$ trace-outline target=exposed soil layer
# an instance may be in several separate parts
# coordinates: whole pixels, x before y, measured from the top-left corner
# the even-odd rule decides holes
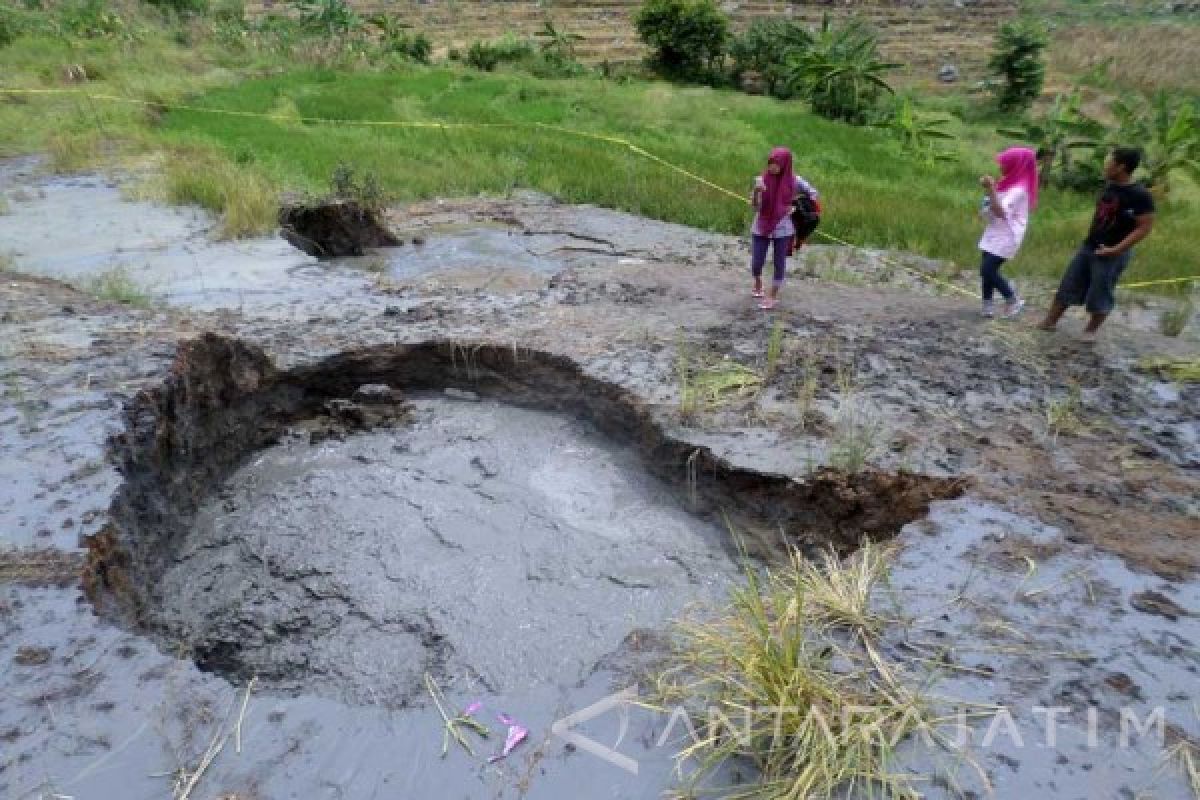
[[[295,205],[281,208],[279,219],[282,234],[291,244],[309,255],[324,259],[351,256],[361,256],[370,248],[397,246],[402,242],[384,226],[375,212],[353,201],[336,201],[313,205]]]

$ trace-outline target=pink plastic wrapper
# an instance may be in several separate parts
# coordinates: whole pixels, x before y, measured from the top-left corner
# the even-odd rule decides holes
[[[493,763],[506,757],[528,736],[528,729],[518,723],[506,714],[499,714],[498,718],[500,722],[508,727],[507,737],[501,754],[493,756],[489,758],[489,763]]]

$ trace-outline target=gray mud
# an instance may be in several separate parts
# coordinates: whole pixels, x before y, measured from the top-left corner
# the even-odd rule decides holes
[[[166,208],[153,203],[125,200],[118,183],[100,176],[51,177],[38,174],[36,162],[26,162],[19,168],[9,165],[6,176],[17,188],[7,192],[10,212],[0,216],[0,251],[12,256],[19,270],[55,278],[86,289],[105,274],[119,269],[142,294],[169,304],[205,310],[289,307],[323,297],[350,299],[364,287],[365,279],[347,272],[331,285],[328,271],[279,237],[220,242],[212,240],[213,218],[196,208]]]
[[[213,744],[220,751],[196,781],[194,798],[659,798],[678,783],[670,768],[681,730],[643,707],[601,714],[579,730],[639,763],[635,775],[570,745],[551,731],[553,721],[639,681],[661,660],[667,620],[737,578],[723,540],[725,515],[765,559],[783,544],[851,550],[864,530],[898,548],[890,583],[877,601],[902,620],[886,637],[887,653],[922,679],[943,708],[971,701],[1008,707],[1022,741],[973,718],[967,757],[906,744],[906,760],[932,798],[1156,798],[1189,797],[1179,766],[1164,762],[1171,744],[1198,737],[1200,386],[1170,384],[1134,369],[1143,356],[1196,354],[1186,343],[1116,326],[1098,346],[1076,342],[1077,316],[1048,338],[1019,323],[980,324],[972,305],[926,291],[902,272],[882,280],[877,253],[811,248],[798,261],[779,313],[763,316],[746,295],[744,242],[603,210],[560,205],[540,197],[422,203],[394,212],[388,221],[407,244],[369,259],[319,266],[276,240],[214,244],[206,215],[126,202],[104,178],[48,178],[8,163],[0,238],[22,271],[87,278],[121,263],[160,287],[169,305],[142,311],[96,300],[56,282],[5,272],[0,291],[0,797],[159,798],[179,793]],[[414,683],[420,670],[436,674],[454,711],[478,699],[493,736],[441,759],[442,721]],[[732,363],[766,377],[756,391],[728,393],[681,414],[679,364],[712,369]],[[390,417],[351,399],[361,384],[391,384],[416,408]],[[505,734],[495,714],[507,711],[530,728],[530,738],[508,760],[487,764]],[[1120,742],[1121,709],[1143,721],[1162,707],[1164,732]],[[852,478],[821,468],[859,442],[865,470]],[[1036,707],[1066,707],[1052,745]],[[783,336],[775,363],[765,358],[773,329]],[[102,614],[78,587],[81,570]],[[867,286],[837,285],[847,272]]]
[[[200,511],[188,540],[161,579],[157,624],[195,636],[202,666],[242,677],[257,675],[268,685],[396,708],[425,702],[424,674],[430,673],[444,686],[472,692],[512,692],[577,683],[635,628],[660,628],[694,602],[715,603],[738,573],[724,546],[727,533],[694,519],[644,469],[634,452],[615,447],[568,417],[434,395],[416,399],[411,423],[312,446],[304,432],[260,453],[231,476]]]

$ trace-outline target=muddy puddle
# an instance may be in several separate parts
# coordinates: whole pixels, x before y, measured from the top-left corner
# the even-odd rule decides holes
[[[362,290],[363,280],[347,273],[337,285],[330,285],[328,271],[278,237],[216,242],[211,235],[215,222],[209,214],[196,208],[172,208],[127,199],[116,182],[101,176],[50,177],[40,173],[36,162],[28,162],[21,170],[10,166],[6,178],[9,213],[0,216],[0,248],[13,258],[17,268],[30,273],[57,278],[82,288],[103,292],[97,285],[115,276],[122,289],[147,301],[207,310],[226,308],[279,308],[313,301],[318,297],[348,297]]]
[[[489,270],[535,273],[548,277],[563,268],[563,261],[557,257],[552,244],[499,227],[463,228],[450,227],[431,231],[404,246],[382,250],[365,257],[340,259],[333,263],[378,272],[388,279],[396,281],[412,281],[442,272]]]
[[[0,164],[0,181],[8,213],[0,215],[0,254],[11,257],[16,268],[29,273],[60,279],[81,289],[115,299],[209,311],[225,309],[278,318],[303,316],[334,304],[343,311],[377,308],[381,299],[369,290],[378,283],[396,286],[435,282],[497,290],[542,287],[551,276],[567,267],[618,259],[621,255],[595,237],[578,238],[569,232],[516,230],[501,224],[443,224],[421,229],[421,235],[406,237],[402,246],[376,249],[367,256],[318,262],[276,235],[222,242],[214,236],[219,224],[206,210],[190,207],[168,207],[129,198],[134,181],[97,175],[67,176],[46,175],[35,158]]]

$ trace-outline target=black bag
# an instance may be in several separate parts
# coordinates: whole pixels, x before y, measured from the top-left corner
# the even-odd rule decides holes
[[[805,192],[799,190],[794,202],[791,217],[798,241],[802,241],[808,238],[818,227],[820,220],[820,213],[814,200]]]

